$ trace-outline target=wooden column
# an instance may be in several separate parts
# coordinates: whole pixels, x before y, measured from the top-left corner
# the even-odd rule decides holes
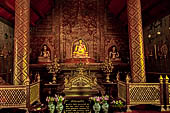
[[[144,82],[146,81],[145,68],[145,62],[144,51],[143,34],[142,26],[141,9],[141,5],[140,0],[127,0],[127,7],[128,21],[128,25],[129,41],[130,55],[131,69],[132,81],[135,82]]]
[[[15,85],[24,84],[25,84],[29,75],[29,56],[30,34],[30,0],[15,0],[15,24],[14,41],[14,71],[13,82]]]

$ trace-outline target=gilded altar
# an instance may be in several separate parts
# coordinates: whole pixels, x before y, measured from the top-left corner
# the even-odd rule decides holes
[[[94,74],[90,75],[89,74],[86,69],[81,62],[78,65],[78,66],[75,71],[74,75],[70,76],[65,76],[64,82],[64,86],[65,86],[64,92],[67,98],[68,97],[87,97],[91,96],[96,95],[100,92],[103,92],[101,87],[100,86],[97,82],[97,78]]]
[[[55,57],[59,58],[59,63],[61,67],[60,73],[55,74],[56,80],[56,84],[52,84],[60,87],[55,87],[56,92],[63,93],[63,88],[66,96],[85,95],[89,92],[88,96],[99,92],[103,87],[102,94],[105,87],[101,84],[106,81],[105,78],[106,78],[105,73],[102,72],[101,67],[101,63],[103,63],[106,58],[111,58],[115,59],[113,65],[116,65],[115,70],[125,64],[120,64],[123,62],[127,63],[128,49],[128,41],[126,40],[127,36],[122,30],[123,29],[120,25],[115,19],[111,17],[109,13],[106,13],[104,6],[105,2],[104,0],[99,1],[97,0],[67,0],[67,2],[60,3],[60,1],[56,1],[56,7],[52,11],[51,15],[47,16],[47,19],[42,19],[42,23],[37,25],[36,29],[32,29],[30,40],[30,45],[32,52],[30,53],[31,71],[41,70],[42,75],[42,79],[45,85],[51,83],[54,74],[49,74],[46,65],[51,64]],[[75,65],[80,62],[87,64],[83,68],[83,72]],[[111,81],[114,77],[114,73],[113,72],[110,77]],[[120,60],[116,60],[116,58],[121,58],[121,63]],[[117,47],[114,51],[113,46]],[[49,47],[44,47],[43,45],[47,45]],[[113,23],[109,23],[111,19]],[[64,81],[66,83],[63,85]],[[97,84],[94,82],[97,81]]]

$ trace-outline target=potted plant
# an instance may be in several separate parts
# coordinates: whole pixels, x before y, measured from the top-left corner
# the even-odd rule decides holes
[[[122,100],[118,99],[119,100],[113,100],[111,103],[112,107],[115,109],[120,110],[118,111],[122,111],[122,109],[124,106],[124,104]]]
[[[56,95],[55,96],[55,100],[57,103],[56,107],[57,111],[57,113],[62,113],[63,107],[63,105],[64,97]]]

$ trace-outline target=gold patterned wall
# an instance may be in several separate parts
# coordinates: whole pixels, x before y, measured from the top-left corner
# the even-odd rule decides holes
[[[54,8],[48,16],[40,21],[35,27],[32,27],[31,36],[31,47],[32,51],[31,55],[34,60],[32,63],[36,63],[37,58],[39,53],[40,53],[41,48],[40,48],[43,43],[47,43],[51,46],[53,55],[55,55],[60,58],[61,61],[72,58],[71,54],[72,44],[75,40],[79,39],[83,39],[86,42],[90,58],[91,58],[97,61],[104,61],[104,58],[106,58],[108,54],[108,48],[117,43],[117,45],[122,54],[124,54],[124,52],[128,51],[128,37],[126,32],[125,31],[125,27],[121,27],[121,26],[120,22],[115,21],[114,17],[110,18],[110,15],[106,14],[108,10],[108,6],[106,5],[105,0],[65,0],[61,1],[56,1],[55,7]],[[111,19],[114,21],[110,23]],[[40,45],[37,48],[36,45]],[[115,29],[110,29],[111,27]],[[36,41],[39,40],[38,42]]]
[[[97,26],[98,18],[98,1],[96,0],[66,0],[62,3],[61,7],[60,30],[60,50],[64,59],[69,59],[71,58],[71,54],[72,42],[81,38],[82,39],[87,43],[87,47],[89,51],[89,54],[90,58],[94,58],[93,59],[97,57],[97,50],[98,52],[97,44],[99,43],[100,39],[98,31],[98,24]]]
[[[117,48],[122,59],[122,60],[126,60],[129,59],[129,50],[128,52],[129,48],[128,35],[125,28],[121,22],[122,21],[117,20],[112,13],[112,12],[109,11],[109,9],[105,9],[104,27],[104,38],[105,36],[104,43],[104,54],[105,52],[104,56],[106,57],[110,57],[107,55],[109,55],[108,51],[111,46],[115,45]]]

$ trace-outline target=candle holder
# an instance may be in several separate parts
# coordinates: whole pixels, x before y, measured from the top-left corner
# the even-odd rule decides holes
[[[112,71],[114,67],[112,62],[111,59],[105,59],[104,63],[102,65],[102,70],[105,74],[106,72],[106,82],[108,82],[109,84],[110,80],[110,74]]]
[[[53,84],[56,84],[56,77],[58,72],[59,74],[61,67],[59,63],[58,64],[59,60],[58,61],[57,57],[55,57],[52,63],[47,65],[47,69],[50,71],[47,73],[52,73],[53,76],[52,81]]]

